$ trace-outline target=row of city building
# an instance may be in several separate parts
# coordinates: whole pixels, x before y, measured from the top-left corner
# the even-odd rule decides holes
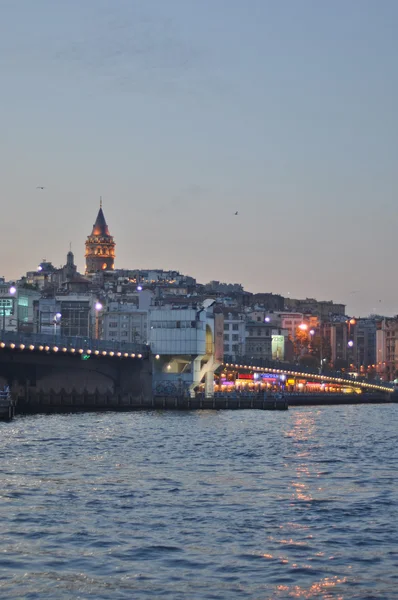
[[[346,316],[345,305],[311,299],[293,299],[270,293],[253,294],[244,290],[240,284],[229,284],[212,281],[205,285],[197,283],[195,279],[175,271],[131,269],[115,269],[115,244],[100,206],[96,221],[86,243],[86,266],[84,275],[78,273],[73,253],[69,250],[65,266],[57,268],[46,259],[16,282],[0,281],[0,316],[3,330],[47,333],[56,336],[94,337],[128,343],[149,344],[154,353],[173,355],[194,353],[193,340],[197,338],[201,319],[198,315],[204,306],[212,306],[212,311],[222,317],[221,332],[218,343],[226,361],[234,362],[244,357],[252,360],[297,362],[311,366],[327,366],[391,380],[395,379],[398,369],[398,318],[373,317],[358,319]]]

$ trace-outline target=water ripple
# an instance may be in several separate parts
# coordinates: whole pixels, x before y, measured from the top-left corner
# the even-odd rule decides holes
[[[267,600],[297,598],[316,599],[398,599],[398,506],[396,425],[398,406],[362,406],[297,408],[285,413],[250,411],[218,411],[85,414],[21,417],[8,424],[0,423],[1,484],[0,493],[0,597],[9,599],[108,600],[163,598],[168,600],[207,599],[246,599]]]

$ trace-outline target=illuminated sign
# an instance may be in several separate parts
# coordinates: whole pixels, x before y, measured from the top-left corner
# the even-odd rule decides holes
[[[243,380],[253,380],[254,378],[253,374],[238,374],[238,379]]]
[[[272,345],[271,343],[272,351],[272,359],[275,360],[282,360],[284,359],[284,355],[285,339],[283,335],[272,335]]]

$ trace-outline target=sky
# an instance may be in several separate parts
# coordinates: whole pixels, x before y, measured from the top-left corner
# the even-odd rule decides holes
[[[44,257],[57,266],[64,265],[70,242],[79,269],[84,272],[84,242],[95,220],[101,195],[107,223],[116,241],[116,268],[159,268],[179,270],[203,283],[213,280],[242,283],[248,291],[277,293],[295,298],[312,297],[346,303],[348,315],[398,314],[396,263],[396,195],[398,187],[398,92],[397,51],[398,3],[394,0],[176,0],[0,0],[0,175],[1,179],[0,274],[12,280],[35,268]]]

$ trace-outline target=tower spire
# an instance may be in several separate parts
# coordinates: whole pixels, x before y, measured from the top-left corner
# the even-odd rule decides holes
[[[88,236],[86,243],[86,274],[94,273],[98,271],[114,269],[115,249],[115,243],[109,231],[102,209],[102,196],[100,196],[100,206],[96,220],[93,226],[92,234]]]

